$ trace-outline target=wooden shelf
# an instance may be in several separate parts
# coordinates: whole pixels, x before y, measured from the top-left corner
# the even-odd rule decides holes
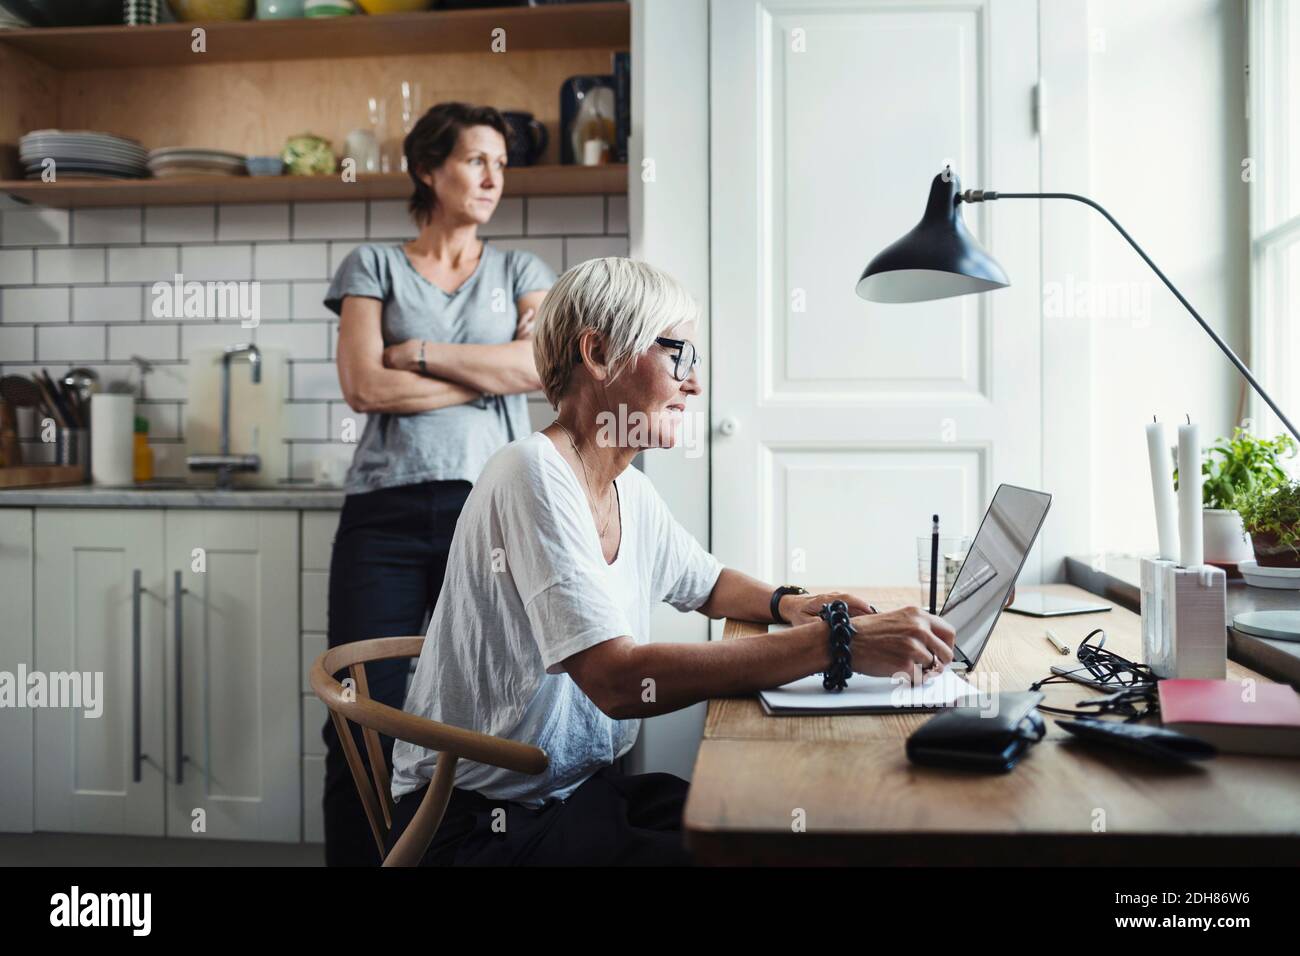
[[[0,182],[0,191],[28,203],[57,208],[78,208],[111,206],[260,203],[290,201],[325,201],[408,198],[412,191],[412,183],[405,173],[359,175],[356,182],[346,183],[336,176],[227,177],[101,180],[71,180],[56,184],[21,180]],[[628,167],[624,163],[599,166],[552,165],[512,168],[505,173],[505,196],[591,195],[621,195],[627,192]]]
[[[40,28],[0,31],[0,46],[18,50],[60,70],[191,65],[213,63],[406,55],[436,53],[492,53],[493,30],[504,28],[507,52],[555,49],[627,49],[630,45],[630,5],[624,1],[523,7],[437,11],[423,13],[259,21],[251,20],[204,23],[174,23],[135,27],[117,26]],[[191,31],[198,25],[206,30],[206,53],[191,52]]]

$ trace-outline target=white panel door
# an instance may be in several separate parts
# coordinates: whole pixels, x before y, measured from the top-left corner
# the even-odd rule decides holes
[[[167,699],[168,835],[298,842],[301,836],[299,615],[298,610],[299,561],[298,513],[294,512],[173,510],[166,518],[167,636]],[[180,625],[176,625],[176,571],[181,572]],[[195,810],[203,809],[207,830],[194,832]],[[180,664],[181,706],[176,704],[178,648]]]
[[[968,187],[1036,190],[1039,180],[1032,102],[1037,73],[1037,6],[1030,0],[976,0],[906,4],[850,0],[713,0],[711,34],[713,550],[723,561],[772,581],[812,584],[903,584],[917,581],[915,536],[929,532],[929,515],[940,512],[945,532],[973,534],[998,482],[1040,487],[1039,226],[1033,202],[962,206],[968,227],[1005,267],[1013,285],[993,293],[908,305],[883,305],[859,300],[853,287],[869,259],[919,221],[933,177],[949,163]]]
[[[57,509],[37,509],[35,525],[35,667],[43,673],[102,675],[102,714],[88,717],[85,708],[50,707],[35,711],[36,830],[162,836],[164,831],[162,513],[158,511]]]

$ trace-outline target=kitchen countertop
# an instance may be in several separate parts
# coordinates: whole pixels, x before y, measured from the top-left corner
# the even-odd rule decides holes
[[[153,486],[114,487],[88,485],[8,489],[0,490],[0,507],[177,508],[279,509],[288,510],[337,510],[343,508],[344,489],[306,485],[287,485],[271,488],[254,488],[219,491],[215,489],[175,483],[160,483]]]

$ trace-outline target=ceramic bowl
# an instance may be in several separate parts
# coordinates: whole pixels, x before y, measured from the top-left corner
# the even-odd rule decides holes
[[[177,20],[186,22],[203,21],[219,21],[240,20],[249,18],[253,9],[253,0],[168,0],[169,5]]]

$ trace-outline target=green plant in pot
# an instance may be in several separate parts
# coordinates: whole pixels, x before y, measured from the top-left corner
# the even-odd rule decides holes
[[[1247,530],[1250,534],[1256,560],[1260,566],[1300,568],[1300,481],[1289,480],[1273,487],[1259,490],[1239,500],[1237,506]]]
[[[1296,456],[1296,446],[1291,436],[1283,434],[1272,440],[1256,438],[1238,426],[1230,439],[1222,437],[1203,451],[1202,474],[1202,499],[1204,511],[1204,556],[1207,563],[1234,564],[1251,557],[1251,547],[1247,540],[1238,505],[1244,499],[1259,492],[1276,487],[1287,480],[1287,474],[1280,464],[1281,459]],[[1178,474],[1175,468],[1174,479],[1177,488]]]

